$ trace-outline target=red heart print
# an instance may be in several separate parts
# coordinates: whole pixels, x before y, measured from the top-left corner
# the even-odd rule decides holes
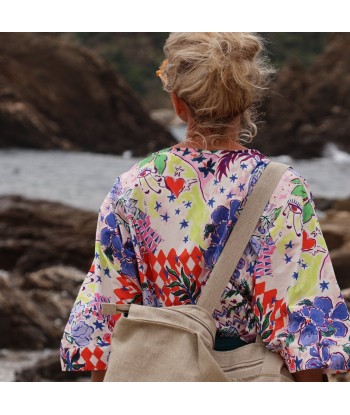
[[[303,251],[307,251],[313,249],[316,245],[316,240],[312,238],[309,238],[307,233],[304,230],[303,232],[303,236],[302,249]]]
[[[169,176],[165,177],[165,182],[166,188],[172,192],[177,198],[183,189],[185,184],[185,180],[183,178],[179,178],[175,179],[173,177]]]

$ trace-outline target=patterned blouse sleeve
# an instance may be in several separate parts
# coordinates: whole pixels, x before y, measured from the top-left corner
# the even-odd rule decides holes
[[[106,370],[110,351],[110,339],[114,326],[120,315],[113,317],[102,315],[100,303],[105,302],[124,304],[123,303],[141,302],[141,290],[138,278],[137,263],[126,216],[126,210],[122,203],[123,189],[122,190],[119,177],[103,202],[99,211],[96,234],[94,259],[91,267],[80,289],[66,325],[61,343],[61,362],[62,370],[77,371]]]
[[[332,373],[350,370],[350,323],[348,311],[335,276],[328,249],[315,212],[315,207],[309,184],[296,172],[291,167],[285,174],[277,187],[264,215],[266,233],[256,264],[254,277],[255,281],[253,300],[253,309],[259,332],[267,348],[281,355],[291,373],[307,369],[323,369],[323,373]]]

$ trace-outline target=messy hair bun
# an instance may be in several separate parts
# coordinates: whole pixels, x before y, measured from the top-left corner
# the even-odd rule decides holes
[[[164,46],[164,52],[167,59],[161,70],[161,77],[164,89],[168,92],[173,92],[187,104],[198,127],[213,131],[212,135],[218,138],[229,122],[240,116],[241,124],[240,141],[250,142],[258,130],[254,122],[255,107],[262,97],[264,93],[271,74],[274,72],[262,54],[264,45],[261,37],[252,33],[220,32],[183,32],[181,33],[171,33]]]

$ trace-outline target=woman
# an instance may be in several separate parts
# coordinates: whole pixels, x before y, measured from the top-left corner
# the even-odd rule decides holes
[[[173,147],[156,152],[119,177],[101,206],[97,225],[95,258],[74,305],[62,339],[61,358],[63,370],[92,370],[92,380],[103,380],[110,351],[110,336],[118,319],[108,319],[101,314],[101,302],[136,303],[157,307],[196,302],[238,217],[241,206],[269,161],[268,157],[254,149],[249,149],[240,144],[255,137],[254,108],[266,91],[271,69],[263,56],[263,41],[258,35],[247,33],[171,33],[164,47],[166,59],[158,72],[165,90],[170,94],[176,113],[188,125],[185,141]],[[296,381],[322,381],[324,373],[350,370],[349,347],[349,315],[336,280],[326,244],[319,225],[309,185],[299,173],[290,167],[280,181],[247,247],[222,296],[221,307],[213,313],[217,324],[216,350],[227,350],[253,342],[259,332],[267,348],[280,354]]]

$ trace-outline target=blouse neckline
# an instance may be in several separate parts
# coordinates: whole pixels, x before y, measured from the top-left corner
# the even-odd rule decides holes
[[[215,154],[223,152],[242,153],[242,154],[252,152],[250,151],[254,151],[256,152],[257,150],[251,148],[243,149],[238,149],[234,150],[224,149],[209,150],[200,148],[196,148],[180,146],[174,146],[167,149],[170,151],[184,151],[189,152],[204,153],[208,153]]]

